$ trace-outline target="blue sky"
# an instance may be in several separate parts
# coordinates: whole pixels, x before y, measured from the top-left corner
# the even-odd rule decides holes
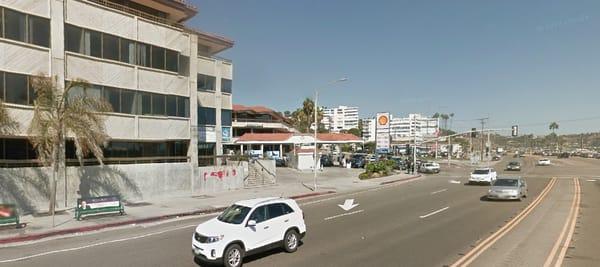
[[[477,126],[473,118],[490,117],[490,127],[508,127],[514,124],[522,125],[521,132],[548,133],[546,121],[559,121],[559,133],[600,131],[600,1],[381,1],[315,0],[305,1],[257,0],[219,0],[199,1],[192,1],[199,9],[199,14],[187,23],[192,26],[229,37],[236,42],[235,46],[221,55],[234,60],[234,103],[250,105],[264,105],[280,111],[296,109],[305,97],[312,97],[314,90],[339,77],[349,77],[348,81],[320,91],[319,103],[327,106],[346,105],[359,106],[361,118],[371,116],[380,111],[388,111],[401,116],[410,113],[456,113],[453,127],[459,130]],[[592,118],[579,121],[565,121],[580,118]]]

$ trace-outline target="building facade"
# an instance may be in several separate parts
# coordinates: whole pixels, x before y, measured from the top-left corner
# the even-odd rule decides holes
[[[331,132],[336,133],[349,130],[353,128],[358,128],[359,122],[359,111],[358,107],[338,106],[339,107],[327,108],[323,108],[323,118],[321,122],[323,123],[325,129],[327,129]]]
[[[410,114],[406,117],[399,117],[391,116],[390,125],[390,136],[393,142],[406,142],[410,141],[415,137],[419,139],[423,139],[432,138],[436,136],[439,130],[439,119],[428,117],[421,114]],[[375,141],[376,130],[375,129],[375,118],[363,119],[363,139],[367,142]]]
[[[221,155],[223,139],[231,139],[233,66],[231,61],[215,57],[218,53],[233,46],[233,40],[189,28],[181,25],[197,13],[197,9],[183,0],[0,0],[3,29],[0,36],[0,96],[10,115],[20,124],[19,131],[9,136],[0,136],[0,161],[35,162],[36,156],[27,139],[26,130],[33,114],[34,93],[31,87],[30,76],[39,75],[57,78],[59,88],[64,88],[69,81],[76,79],[86,79],[92,86],[73,91],[93,97],[104,97],[112,106],[113,112],[107,113],[106,130],[111,139],[104,151],[107,164],[128,163],[160,163],[185,162],[198,167],[198,156]],[[67,158],[74,160],[73,156],[67,143]]]

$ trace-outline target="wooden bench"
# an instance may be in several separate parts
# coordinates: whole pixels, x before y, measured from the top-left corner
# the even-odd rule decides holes
[[[0,225],[4,226],[3,225],[15,224],[18,229],[21,225],[19,220],[19,216],[15,205],[13,204],[0,204]]]
[[[75,218],[79,221],[85,215],[93,215],[109,213],[118,213],[123,216],[124,212],[124,206],[121,200],[118,196],[104,196],[100,197],[80,198],[77,201],[77,205],[75,209]]]

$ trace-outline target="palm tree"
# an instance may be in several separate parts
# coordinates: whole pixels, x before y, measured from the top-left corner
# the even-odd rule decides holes
[[[74,142],[77,156],[81,165],[83,157],[91,153],[102,165],[103,153],[101,146],[109,140],[105,130],[105,117],[99,113],[112,111],[110,104],[102,98],[95,98],[82,94],[89,85],[85,80],[75,80],[67,83],[63,90],[57,86],[57,78],[53,79],[49,77],[37,76],[32,78],[32,82],[36,97],[34,104],[34,114],[28,130],[28,136],[37,153],[39,160],[46,166],[50,166],[53,171],[52,180],[50,186],[50,195],[49,212],[54,216],[56,199],[56,186],[59,170],[65,168],[65,143],[67,138],[72,138]],[[79,95],[75,95],[75,88],[81,88]]]
[[[449,118],[449,115],[447,114],[441,114],[440,117],[443,121],[444,127],[444,129],[447,129],[447,122]]]
[[[453,117],[456,115],[454,113],[450,113],[449,115],[450,119],[450,125],[449,129],[453,128],[452,127]]]
[[[18,124],[12,119],[8,113],[8,110],[6,109],[4,104],[0,98],[0,136],[5,135],[7,135],[18,129]]]
[[[556,137],[556,148],[558,151],[559,141],[558,136],[556,136],[555,131],[555,130],[559,129],[559,125],[555,122],[551,122],[553,123],[550,123],[549,128]]]
[[[314,120],[314,103],[312,99],[306,98],[303,102],[302,107],[293,112],[291,116],[295,127],[301,132],[305,133],[309,132],[312,124]],[[320,123],[323,117],[323,109],[319,107],[317,115],[317,120],[319,127],[321,127]],[[319,128],[320,131],[324,130]]]

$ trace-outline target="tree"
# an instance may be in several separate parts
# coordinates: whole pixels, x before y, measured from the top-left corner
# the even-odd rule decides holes
[[[553,123],[550,123],[549,128],[554,134],[555,130],[559,129],[559,125],[555,122],[551,122]]]
[[[448,123],[449,115],[447,114],[441,114],[440,117],[443,121],[444,129],[447,129],[447,121]]]
[[[347,132],[347,133],[352,134],[358,137],[359,137],[363,136],[361,135],[361,131],[357,128],[351,128],[353,129],[349,129]]]
[[[17,123],[12,119],[8,113],[8,110],[6,109],[4,104],[2,100],[0,98],[0,136],[5,135],[7,135],[13,132],[18,129],[18,123]]]
[[[311,125],[314,121],[314,103],[312,99],[306,98],[303,102],[302,107],[297,109],[296,111],[292,112],[291,116],[294,126],[298,130],[303,133],[307,133],[311,130]],[[319,107],[317,115],[318,128],[320,132],[326,132],[328,129],[324,129],[322,124],[320,123],[323,117],[323,113],[321,108]]]
[[[284,111],[283,116],[287,118],[290,118],[292,114],[292,112],[290,111],[286,111],[288,110]]]
[[[558,123],[554,122],[552,122],[551,124],[550,122],[549,128],[552,132],[552,134],[556,135],[555,132],[555,130],[559,129],[559,127]],[[559,139],[557,135],[556,137],[556,149],[558,150],[559,143]]]
[[[91,153],[103,165],[103,152],[101,147],[109,140],[105,130],[105,117],[99,113],[112,111],[110,104],[106,100],[85,95],[85,91],[90,85],[84,80],[75,80],[67,83],[63,90],[57,86],[57,78],[38,76],[32,78],[32,82],[36,97],[34,104],[34,111],[32,120],[28,129],[28,136],[41,162],[46,166],[50,166],[53,171],[52,180],[50,184],[50,195],[49,212],[54,215],[56,203],[56,186],[59,170],[65,168],[65,144],[67,138],[73,138],[76,150],[76,155],[81,165],[83,157]]]

